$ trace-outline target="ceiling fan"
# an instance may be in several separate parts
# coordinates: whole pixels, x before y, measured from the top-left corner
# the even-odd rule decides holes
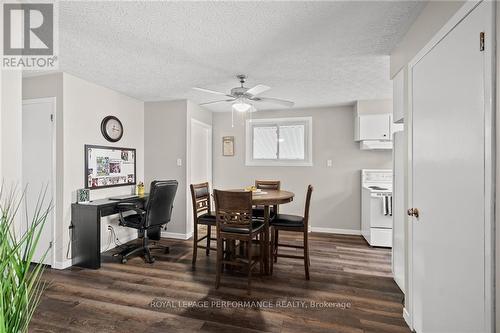
[[[246,75],[241,74],[236,76],[240,83],[240,86],[231,89],[230,93],[225,93],[203,88],[195,87],[193,89],[200,91],[225,96],[229,98],[227,99],[213,101],[199,104],[200,106],[224,102],[228,103],[232,103],[232,109],[239,112],[254,111],[255,109],[254,102],[264,102],[273,103],[288,107],[294,107],[294,102],[281,99],[265,97],[258,97],[258,95],[272,88],[264,85],[257,85],[252,88],[243,87],[247,77]]]

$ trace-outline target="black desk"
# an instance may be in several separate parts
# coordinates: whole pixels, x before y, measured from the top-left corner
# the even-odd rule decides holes
[[[101,248],[101,231],[100,227],[101,221],[101,217],[118,214],[117,204],[125,202],[140,202],[143,206],[147,198],[147,194],[136,198],[120,200],[101,199],[92,201],[88,203],[73,203],[71,211],[72,228],[72,265],[87,268],[96,269],[100,268],[101,258],[100,252]]]

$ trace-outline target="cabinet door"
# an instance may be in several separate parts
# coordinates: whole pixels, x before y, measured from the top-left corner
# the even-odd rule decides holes
[[[372,115],[365,115],[359,116],[359,140],[390,140],[390,128],[391,116],[388,114],[376,114]]]

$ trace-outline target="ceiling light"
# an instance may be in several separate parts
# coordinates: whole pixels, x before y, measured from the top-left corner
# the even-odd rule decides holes
[[[241,100],[239,100],[232,104],[233,111],[234,110],[240,112],[244,112],[249,111],[252,106],[250,104],[246,103]]]

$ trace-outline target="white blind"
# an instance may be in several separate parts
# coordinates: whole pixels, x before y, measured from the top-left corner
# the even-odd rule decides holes
[[[253,129],[253,159],[277,159],[277,145],[278,141],[277,132],[277,126],[254,126]]]
[[[279,126],[279,159],[296,160],[305,160],[305,124],[298,124],[296,125],[285,125]]]
[[[245,155],[246,165],[257,166],[312,166],[312,117],[291,117],[289,118],[282,118],[254,119],[246,121],[246,141],[245,145],[246,149]]]

